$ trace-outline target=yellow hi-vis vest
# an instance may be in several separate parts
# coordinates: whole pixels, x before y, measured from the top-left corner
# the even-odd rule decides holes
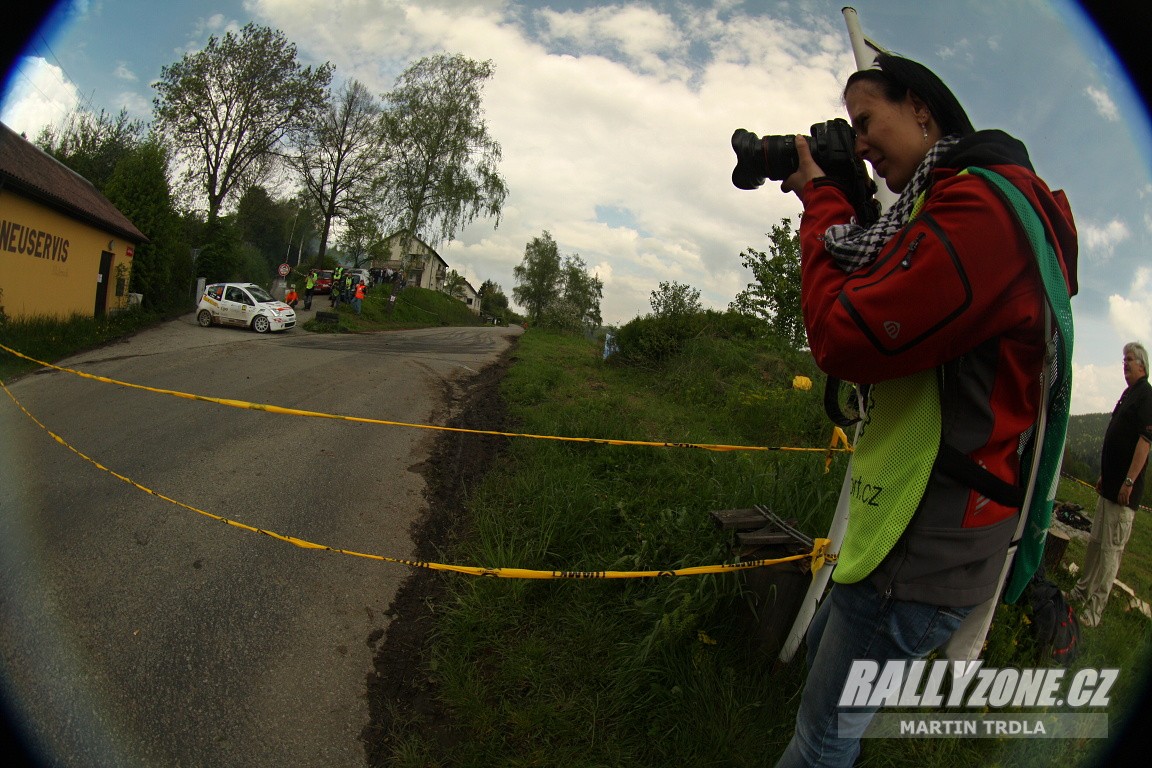
[[[909,376],[876,384],[871,387],[865,411],[864,423],[851,460],[851,491],[848,523],[833,580],[839,583],[855,583],[867,577],[885,558],[906,529],[920,503],[929,481],[941,440],[941,411],[936,369],[929,369]]]

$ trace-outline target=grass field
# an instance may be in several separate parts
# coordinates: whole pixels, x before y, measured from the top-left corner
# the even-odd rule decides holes
[[[819,385],[807,393],[790,387],[795,373],[819,379],[808,357],[752,343],[700,338],[662,365],[642,368],[604,363],[596,343],[533,329],[523,336],[503,389],[518,432],[657,441],[807,448],[812,451],[721,452],[528,441],[514,442],[496,470],[468,498],[474,533],[444,555],[453,562],[577,571],[671,568],[730,560],[729,535],[714,529],[707,512],[762,503],[792,518],[810,535],[826,530],[846,461],[841,454],[824,474],[824,452],[830,431],[819,404]],[[659,580],[565,581],[453,580],[448,598],[436,607],[438,630],[425,662],[429,677],[451,717],[452,739],[417,715],[398,719],[391,766],[771,766],[789,739],[805,668],[800,659],[777,670],[748,633],[741,577],[727,574]],[[948,739],[865,740],[861,766],[1086,765],[1105,744],[1101,740]],[[1074,668],[1116,666],[1124,671],[1107,712],[1115,730],[1146,671],[1150,623],[1113,600],[1102,627],[1083,630],[1083,650]],[[1019,668],[1039,663],[1021,606],[1001,606],[988,638],[986,665]],[[1121,579],[1147,588],[1148,537],[1146,530],[1133,540]],[[1067,496],[1082,499],[1083,487],[1068,484]],[[1071,546],[1065,561],[1082,559],[1082,548]]]

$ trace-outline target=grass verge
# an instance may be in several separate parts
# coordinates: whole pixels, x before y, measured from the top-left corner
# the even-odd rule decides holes
[[[133,334],[166,318],[136,307],[98,318],[75,316],[63,321],[53,317],[3,318],[0,322],[0,343],[27,356],[46,362],[53,362],[81,351],[99,346]],[[0,353],[0,379],[7,380],[38,369],[39,365],[7,353]]]
[[[313,318],[303,325],[304,330],[321,333],[350,333],[422,327],[480,325],[480,320],[463,302],[439,292],[416,287],[407,288],[398,294],[395,301],[391,301],[393,285],[370,287],[362,304],[361,313],[357,315],[349,302],[343,302],[334,311],[330,306],[330,299],[326,294],[313,297],[313,309],[338,314],[338,323],[329,323]]]
[[[790,737],[805,670],[801,659],[776,670],[748,633],[740,576],[727,574],[673,579],[614,581],[520,581],[465,578],[450,580],[423,663],[428,680],[449,717],[431,722],[419,713],[396,714],[388,764],[395,766],[771,766]],[[705,451],[515,440],[485,480],[467,494],[472,534],[442,554],[449,562],[573,571],[663,569],[731,560],[728,537],[709,522],[708,510],[766,504],[817,536],[826,530],[846,461],[839,455],[826,475],[823,453]],[[529,433],[677,442],[813,447],[827,446],[829,430],[820,405],[820,382],[809,358],[760,343],[698,338],[663,364],[644,369],[607,364],[589,341],[535,329],[523,335],[502,389],[515,430]],[[1104,745],[1098,741],[998,739],[866,739],[861,766],[1084,765]],[[1147,619],[1120,610],[1115,601],[1102,627],[1083,631],[1084,651],[1074,668],[1112,666],[1125,670],[1108,710],[1113,730],[1122,724],[1125,703],[1140,692],[1149,642]],[[1017,668],[1041,665],[1020,606],[1001,606],[989,637],[986,665]],[[818,382],[810,393],[790,388],[795,373]]]

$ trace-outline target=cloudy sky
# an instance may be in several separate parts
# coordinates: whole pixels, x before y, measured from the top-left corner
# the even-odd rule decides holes
[[[447,262],[475,285],[492,278],[510,295],[526,242],[548,230],[564,254],[578,254],[604,282],[603,315],[607,323],[623,323],[650,310],[649,295],[664,280],[697,287],[706,305],[722,310],[751,278],[739,261],[748,246],[766,251],[769,226],[800,211],[799,202],[770,184],[752,193],[732,187],[729,136],[737,126],[762,134],[807,133],[811,124],[844,114],[838,94],[854,66],[839,0],[585,2],[581,0],[419,0],[70,0],[35,37],[6,80],[1,120],[30,137],[75,109],[120,111],[147,119],[159,69],[225,31],[252,21],[280,29],[297,45],[303,63],[333,62],[336,82],[353,77],[382,94],[412,59],[437,52],[458,53],[496,65],[483,97],[490,131],[503,148],[502,170],[510,191],[498,229],[491,220],[477,221],[439,249]],[[1070,197],[1081,235],[1080,294],[1073,301],[1077,327],[1073,413],[1110,411],[1124,386],[1120,365],[1122,343],[1136,338],[1152,345],[1152,184],[1149,177],[1152,137],[1147,114],[1113,53],[1074,3],[1067,0],[860,0],[855,4],[865,34],[895,52],[928,64],[953,88],[978,128],[1001,128],[1026,141],[1039,174]]]

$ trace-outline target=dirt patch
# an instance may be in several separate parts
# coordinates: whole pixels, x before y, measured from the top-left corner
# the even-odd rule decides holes
[[[366,677],[370,721],[361,734],[369,766],[388,766],[395,742],[406,733],[417,730],[427,739],[446,743],[454,739],[450,718],[439,700],[435,684],[427,676],[426,656],[430,634],[435,626],[434,607],[444,593],[448,579],[469,577],[415,568],[399,590],[388,612],[391,621],[382,645],[378,634],[367,638],[368,645],[377,649],[373,672]],[[495,463],[509,440],[498,436],[443,432],[437,439],[429,459],[420,468],[426,482],[427,515],[415,525],[412,533],[418,560],[439,561],[451,542],[468,533],[470,522],[463,498]],[[497,361],[461,384],[447,384],[446,401],[451,417],[446,424],[454,428],[505,431],[505,406],[498,389],[516,350],[516,339]]]

